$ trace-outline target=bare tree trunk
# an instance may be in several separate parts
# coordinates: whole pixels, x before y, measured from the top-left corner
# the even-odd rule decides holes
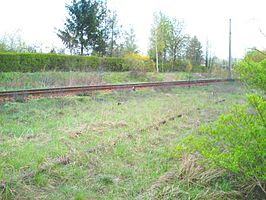
[[[114,22],[112,22],[111,32],[112,30],[111,39],[111,57],[113,57],[113,53],[114,39]]]
[[[159,58],[158,53],[157,40],[156,38],[156,72],[158,73],[159,72],[158,61],[158,56]]]
[[[174,72],[174,67],[176,63],[176,56],[177,58],[176,54],[176,50],[177,52],[176,48],[173,48],[173,65],[172,63],[173,70]]]

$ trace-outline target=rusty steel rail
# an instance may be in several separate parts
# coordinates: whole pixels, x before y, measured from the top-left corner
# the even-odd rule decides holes
[[[160,82],[156,82],[134,83],[127,84],[93,85],[84,86],[64,87],[49,88],[35,89],[28,89],[9,91],[0,91],[0,101],[4,101],[13,99],[22,98],[29,99],[33,98],[48,97],[59,96],[74,95],[91,93],[93,91],[101,91],[124,90],[136,90],[146,88],[161,88],[177,86],[183,86],[204,85],[214,83],[225,82],[229,80],[223,79],[211,79],[207,80],[198,80],[182,81]]]

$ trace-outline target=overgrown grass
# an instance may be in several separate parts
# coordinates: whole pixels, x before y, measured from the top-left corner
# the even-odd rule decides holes
[[[178,88],[162,90],[127,91],[111,93],[95,93],[89,96],[34,100],[22,103],[10,102],[0,104],[0,194],[3,199],[150,199],[170,199],[177,198],[190,199],[209,194],[207,190],[215,187],[217,191],[224,192],[231,191],[230,182],[222,179],[209,188],[182,181],[182,161],[178,161],[169,154],[179,140],[197,130],[199,125],[214,120],[222,113],[226,112],[229,104],[245,102],[242,87],[237,83],[226,83],[217,85],[200,87]]]
[[[88,85],[107,84],[113,84],[133,82],[139,82],[162,81],[188,80],[189,76],[188,73],[183,72],[173,73],[154,73],[150,72],[146,73],[136,72],[102,72],[44,72],[28,73],[12,72],[4,73],[0,73],[0,90],[28,89],[33,88],[53,87],[64,86]],[[198,79],[207,78],[207,75],[201,75],[196,73],[192,75],[191,79]]]

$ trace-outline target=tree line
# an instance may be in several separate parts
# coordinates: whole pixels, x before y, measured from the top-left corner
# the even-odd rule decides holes
[[[64,24],[64,28],[58,30],[57,34],[64,44],[66,48],[70,50],[71,54],[89,55],[106,56],[120,56],[126,53],[137,53],[137,47],[135,39],[135,34],[133,28],[129,30],[123,30],[121,25],[118,22],[117,12],[108,9],[106,0],[74,0],[68,5],[67,3],[66,8],[68,12],[68,16]]]
[[[57,29],[57,35],[62,41],[65,47],[70,54],[79,55],[90,55],[103,57],[122,57],[129,54],[136,54],[139,52],[136,42],[136,35],[132,26],[129,30],[125,30],[119,23],[116,11],[109,9],[107,5],[107,0],[72,0],[71,4],[66,4],[66,8],[68,15],[62,29]],[[172,18],[167,16],[161,12],[154,14],[153,23],[151,29],[149,41],[148,55],[153,61],[158,63],[158,71],[169,71],[184,70],[201,65],[205,65],[207,70],[213,64],[212,60],[208,54],[208,50],[206,50],[204,60],[203,53],[202,44],[196,36],[190,36],[185,33],[185,22],[177,18]],[[0,51],[38,52],[38,48],[34,46],[27,46],[19,37],[17,47],[11,47],[15,43],[4,41],[0,39]],[[57,51],[54,47],[49,53],[64,53],[65,51],[61,49]]]
[[[167,16],[161,12],[154,14],[152,27],[151,29],[150,44],[148,52],[149,55],[152,59],[157,61],[162,71],[164,71],[164,68],[171,69],[173,72],[177,66],[184,65],[184,67],[189,65],[193,66],[198,66],[202,64],[203,60],[203,53],[202,46],[200,42],[196,36],[191,37],[185,33],[184,28],[184,21],[176,18],[172,18]]]
[[[122,26],[119,25],[116,12],[108,9],[106,0],[73,0],[72,3],[66,6],[69,15],[64,25],[64,29],[58,30],[58,36],[70,51],[71,53],[83,55],[116,56],[120,56],[129,53],[137,53],[136,36],[132,27],[129,31],[123,31]],[[202,45],[196,36],[191,37],[184,32],[184,22],[176,18],[171,18],[160,12],[154,14],[153,24],[151,29],[150,42],[148,53],[150,57],[155,61],[156,59],[160,64],[160,71],[164,71],[164,67],[168,70],[175,70],[176,66],[184,65],[185,68],[187,65],[196,66],[201,65],[204,61],[203,56]]]

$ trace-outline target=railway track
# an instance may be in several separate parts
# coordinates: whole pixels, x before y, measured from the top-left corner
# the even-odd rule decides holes
[[[224,79],[213,79],[209,80],[200,80],[182,81],[160,82],[133,83],[129,84],[104,85],[92,85],[86,86],[64,87],[49,88],[37,89],[22,90],[4,91],[0,91],[0,101],[8,101],[16,99],[31,99],[36,98],[47,97],[64,96],[75,95],[88,94],[94,91],[102,91],[125,90],[135,90],[147,88],[162,88],[178,86],[184,87],[187,86],[194,86],[203,85],[229,81]]]

